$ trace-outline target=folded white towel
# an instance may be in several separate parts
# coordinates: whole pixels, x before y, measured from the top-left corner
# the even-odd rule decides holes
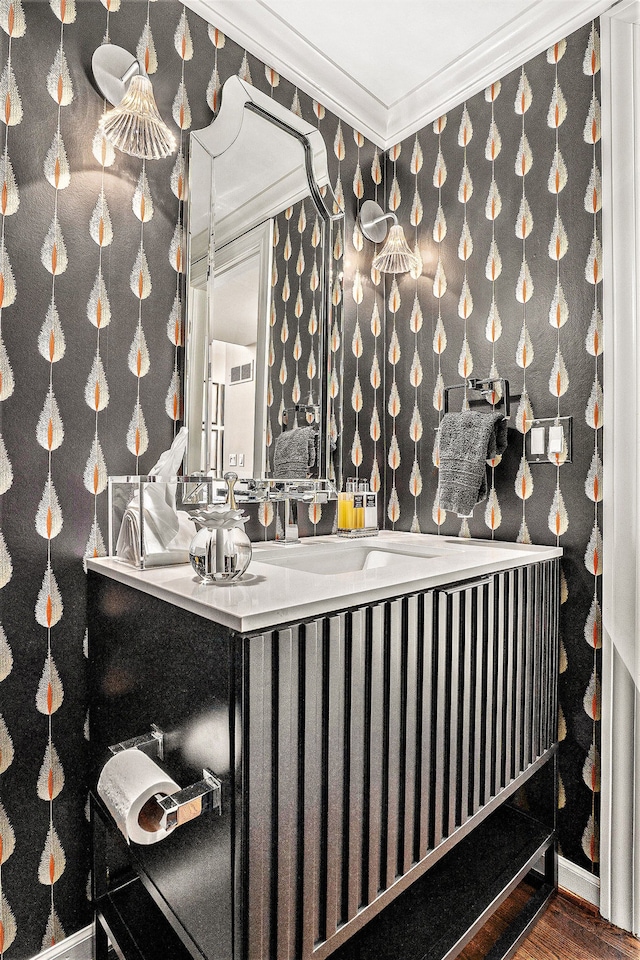
[[[176,510],[175,501],[177,483],[173,481],[146,484],[144,492],[144,523],[143,540],[141,542],[139,494],[135,494],[125,510],[116,546],[116,556],[140,566],[143,559],[145,567],[189,562],[188,549],[196,531],[188,513]],[[149,475],[168,478],[176,476],[180,468],[187,440],[187,429],[183,427],[176,436],[169,450],[165,451],[151,470]]]
[[[189,562],[189,546],[196,532],[195,526],[188,513],[179,510],[175,513],[177,532],[167,541],[163,533],[155,523],[152,511],[145,507],[144,520],[144,542],[141,544],[140,529],[140,513],[137,507],[138,495],[134,497],[136,504],[131,503],[125,511],[117,541],[116,556],[139,566],[144,556],[144,567],[151,567]],[[148,497],[148,490],[145,494],[145,504]]]

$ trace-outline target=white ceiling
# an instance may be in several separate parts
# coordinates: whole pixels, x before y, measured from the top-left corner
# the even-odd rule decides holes
[[[613,0],[186,0],[186,4],[237,42],[382,147],[389,147],[542,51],[612,5]]]
[[[452,3],[417,0],[370,0],[346,3],[341,0],[323,0],[322,17],[317,16],[318,4],[312,0],[262,0],[262,4],[287,27],[295,31],[389,110],[460,57],[522,14],[532,4],[518,0],[487,0],[479,5],[478,0],[458,0]]]

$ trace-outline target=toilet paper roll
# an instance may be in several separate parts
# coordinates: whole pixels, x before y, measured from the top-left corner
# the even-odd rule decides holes
[[[143,808],[156,794],[169,795],[178,792],[181,788],[149,757],[138,749],[127,749],[116,754],[108,760],[101,772],[97,786],[97,791],[127,841],[145,845],[156,843],[164,839],[174,828],[167,830],[155,826],[145,818]],[[141,811],[143,811],[142,822],[148,826],[141,825],[140,818]]]

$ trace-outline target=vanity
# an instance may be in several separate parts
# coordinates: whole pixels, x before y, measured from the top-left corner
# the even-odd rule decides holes
[[[529,877],[528,902],[487,954],[493,960],[509,956],[556,888],[556,793],[559,548],[387,532],[378,536],[352,541],[322,536],[292,545],[256,544],[246,580],[233,585],[200,585],[188,564],[140,571],[114,558],[88,560],[92,780],[93,886],[98,960],[107,957],[107,937],[124,959],[161,956],[201,960],[348,960],[391,956],[414,960],[454,958],[522,879]],[[151,846],[127,845],[94,787],[113,746],[150,735],[163,741],[161,766],[183,788],[211,770],[220,786],[221,808],[202,812]]]

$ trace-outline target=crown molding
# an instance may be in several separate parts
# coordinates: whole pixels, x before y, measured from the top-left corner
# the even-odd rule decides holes
[[[346,72],[328,58],[304,37],[281,20],[257,0],[185,0],[187,6],[226,35],[364,135],[379,146],[384,146],[384,132],[387,120],[387,108]]]
[[[437,74],[388,107],[368,91],[345,69],[336,63],[258,0],[186,0],[186,5],[252,54],[274,69],[381,148],[386,149],[416,132],[433,120],[546,49],[613,5],[614,0],[568,0],[549,2],[534,0],[524,7],[520,14]]]
[[[409,136],[499,79],[521,66],[611,7],[615,0],[585,0],[579,3],[555,2],[550,6],[535,0],[518,18],[494,33],[446,69],[441,71],[390,109],[384,146],[389,147]]]

